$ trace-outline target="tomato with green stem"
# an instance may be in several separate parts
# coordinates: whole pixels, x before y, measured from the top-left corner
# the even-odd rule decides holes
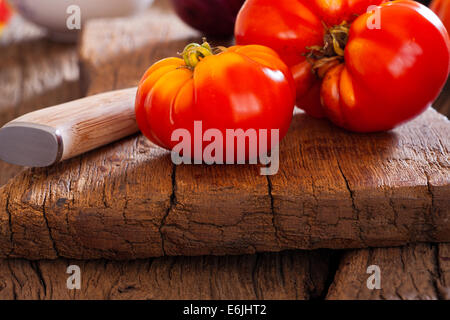
[[[219,130],[225,138],[227,130],[268,130],[279,130],[280,139],[287,133],[292,117],[295,101],[295,88],[290,70],[272,49],[258,45],[212,48],[206,41],[202,45],[190,44],[184,50],[181,58],[167,58],[156,63],[147,70],[139,84],[136,100],[136,118],[141,131],[154,143],[166,149],[172,150],[180,141],[174,141],[172,134],[178,129],[188,130],[193,138],[195,121],[201,121],[204,132],[210,129]],[[252,154],[246,149],[246,158],[254,158],[258,154]],[[224,143],[223,148],[224,157],[230,151]],[[270,150],[271,144],[265,141]],[[195,156],[191,154],[182,156]]]
[[[289,66],[294,76],[297,90],[297,106],[316,117],[327,117],[339,126],[356,132],[369,132],[389,130],[419,115],[435,100],[444,85],[449,73],[450,43],[448,35],[442,23],[430,9],[414,1],[404,0],[386,2],[379,0],[343,0],[330,2],[321,0],[248,0],[238,15],[235,33],[238,44],[259,44],[271,46]]]

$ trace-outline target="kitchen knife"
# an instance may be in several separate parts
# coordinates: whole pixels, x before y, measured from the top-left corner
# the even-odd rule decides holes
[[[128,136],[138,131],[138,127],[135,119],[134,104],[137,88],[129,88],[129,89],[114,91],[92,96],[32,112],[22,116],[8,123],[0,129],[0,159],[8,163],[30,167],[45,167],[76,156]]]

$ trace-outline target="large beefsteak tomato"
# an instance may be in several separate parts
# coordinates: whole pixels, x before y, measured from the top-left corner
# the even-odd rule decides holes
[[[318,117],[326,116],[339,126],[358,132],[368,132],[389,130],[420,114],[435,100],[444,85],[449,73],[449,57],[450,44],[448,35],[442,23],[431,10],[415,1],[403,0],[386,2],[379,0],[345,0],[335,1],[311,0],[248,0],[239,13],[235,33],[238,44],[260,44],[269,46],[276,50],[291,69],[297,85],[297,106],[304,109],[308,114]]]
[[[267,130],[269,140],[272,130],[278,130],[279,138],[285,136],[290,125],[295,103],[295,86],[289,69],[272,49],[260,45],[240,46],[212,49],[206,41],[203,45],[194,44],[188,45],[183,52],[183,58],[167,58],[156,63],[147,70],[139,85],[136,100],[136,116],[139,127],[146,137],[159,146],[171,150],[180,142],[174,140],[172,134],[178,129],[188,130],[192,137],[196,135],[194,122],[202,121],[202,131],[214,130],[219,131],[225,138],[227,130]],[[236,156],[247,159],[259,156],[246,150],[246,154]],[[230,151],[224,142],[222,162]],[[193,152],[188,155],[183,150],[183,156],[194,158]],[[265,141],[269,150],[272,142]]]

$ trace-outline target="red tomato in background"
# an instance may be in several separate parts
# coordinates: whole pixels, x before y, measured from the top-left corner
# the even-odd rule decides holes
[[[431,3],[430,7],[441,19],[446,27],[447,31],[450,31],[450,0],[435,0]]]
[[[6,1],[7,0],[0,0],[0,33],[6,23],[8,22],[11,16],[11,9]]]
[[[267,129],[269,133],[271,129],[279,129],[280,140],[287,132],[291,121],[295,103],[295,90],[293,80],[288,68],[271,48],[256,45],[231,47],[216,55],[212,55],[212,50],[208,49],[205,57],[195,51],[210,48],[207,43],[202,46],[196,45],[191,55],[186,56],[187,48],[184,52],[185,60],[178,58],[170,58],[159,61],[147,70],[139,85],[136,100],[136,116],[139,127],[146,137],[154,143],[166,149],[172,150],[179,142],[172,140],[172,133],[178,129],[187,129],[194,138],[194,121],[202,121],[203,132],[209,129],[218,129],[225,138],[227,129],[256,129]],[[245,158],[254,158],[258,155],[246,153]],[[224,157],[228,150],[224,150]]]
[[[340,127],[359,132],[371,132],[391,129],[419,115],[435,100],[445,83],[449,72],[449,38],[444,26],[434,13],[426,7],[414,1],[402,0],[381,4],[376,12],[366,13],[368,6],[384,1],[354,0],[333,1],[332,5],[322,0],[248,0],[238,15],[235,33],[238,44],[258,44],[267,45],[275,49],[290,67],[295,79],[297,88],[297,106],[316,117],[327,117]],[[336,49],[330,41],[332,35],[341,37]],[[380,28],[369,28],[376,17],[378,11]],[[346,30],[347,36],[342,36],[342,30]],[[317,58],[317,51],[324,55]],[[308,59],[304,56],[315,53]],[[323,49],[327,38],[328,46]]]

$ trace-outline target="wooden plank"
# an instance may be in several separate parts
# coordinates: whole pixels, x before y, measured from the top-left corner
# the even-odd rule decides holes
[[[450,141],[450,124],[447,118],[430,109],[417,119],[391,132],[366,135],[349,133],[323,121],[314,120],[303,115],[296,116],[290,133],[282,146],[280,171],[277,175],[270,177],[276,223],[284,246],[291,247],[300,244],[306,248],[329,247],[334,248],[402,245],[409,242],[448,241],[450,233],[450,185],[449,157]]]
[[[394,300],[435,300],[439,299],[450,300],[450,244],[422,244],[421,245],[398,248],[382,248],[358,250],[348,252],[342,259],[333,283],[328,292],[327,299],[346,299],[377,300],[381,299]],[[367,274],[367,268],[372,265],[379,266],[381,273],[381,289],[370,290],[367,285],[367,280],[371,274]]]
[[[192,300],[205,299],[242,299],[246,300],[263,299],[269,300],[288,299],[308,299],[320,297],[325,286],[328,264],[327,254],[322,253],[287,252],[283,253],[263,254],[249,256],[203,257],[168,257],[149,260],[142,260],[126,262],[118,262],[102,260],[90,261],[73,261],[62,259],[52,261],[0,260],[0,300],[25,299],[72,299],[76,300],[93,299],[120,299],[124,300],[157,299],[169,300],[174,299]],[[81,275],[81,290],[68,290],[66,283],[69,276],[66,272],[69,265],[76,265],[80,267]]]
[[[182,51],[185,45],[193,41],[201,41],[201,35],[180,21],[174,14],[165,0],[158,0],[149,11],[133,18],[101,19],[88,22],[83,31],[79,53],[82,66],[82,74],[84,90],[88,95],[99,93],[119,88],[123,88],[137,85],[145,70],[155,62],[169,56],[173,56]]]
[[[213,257],[172,257],[124,262],[104,261],[74,261],[63,259],[50,261],[0,260],[0,299],[256,299],[299,299],[320,298],[326,295],[328,274],[336,272],[330,260],[330,252],[322,251],[305,252],[293,251],[280,253],[245,256]],[[390,297],[412,298],[449,298],[450,276],[450,245],[419,245],[401,249],[397,248],[358,250],[345,253],[327,297],[331,299],[353,298],[374,299]],[[187,167],[175,172],[175,199],[169,191],[162,197],[173,198],[171,211],[162,230],[171,236],[165,246],[169,253],[175,248],[177,229],[188,222],[190,232],[183,230],[183,237],[193,237],[201,231],[233,230],[249,242],[244,230],[236,231],[240,225],[224,227],[217,223],[222,223],[223,214],[210,216],[206,213],[221,209],[221,204],[214,203],[230,185],[224,185],[221,170],[204,166],[199,173]],[[245,177],[245,183],[238,184],[236,193],[252,192],[248,199],[258,204],[256,214],[250,214],[239,223],[247,219],[249,225],[255,218],[269,225],[270,217],[284,228],[277,230],[278,241],[289,244],[298,240],[285,219],[299,220],[299,215],[294,206],[288,206],[282,198],[290,195],[283,192],[282,184],[288,177],[271,179],[271,189],[257,175]],[[315,158],[322,165],[317,168],[313,161],[302,157],[303,177],[307,182],[294,189],[295,197],[309,186],[320,199],[326,199],[324,195],[334,195],[332,188],[324,189],[325,177],[332,176],[337,185],[342,183],[343,176],[327,167],[327,159]],[[74,172],[82,169],[84,158],[73,160],[72,167],[65,167],[46,172],[32,171],[34,177],[31,184],[45,178],[46,174],[55,175],[63,174],[57,184],[67,184],[67,198],[54,199],[62,208],[59,212],[62,217],[72,217],[73,210],[64,211],[76,202],[73,195],[79,179]],[[84,172],[95,174],[87,183],[109,176],[115,178],[107,190],[109,195],[105,207],[113,205],[111,209],[118,210],[121,205],[128,208],[128,197],[137,189],[126,186],[127,178],[120,177],[120,170],[111,170],[110,175],[98,176],[95,170],[90,169]],[[28,224],[13,230],[29,235],[29,243],[41,237],[45,240],[49,235],[39,205],[34,210],[28,208]],[[382,292],[369,292],[364,286],[367,279],[366,267],[377,262],[382,268]],[[82,272],[82,289],[71,291],[66,289],[66,267],[71,264],[80,265]],[[118,143],[104,159],[104,164],[99,171],[106,171],[115,166],[122,167],[113,150],[123,150],[121,154],[131,151]],[[93,209],[90,215],[78,214],[72,221],[87,219],[114,221],[114,211],[96,216]],[[149,145],[145,139],[137,136],[129,139],[140,149],[132,153],[144,156]],[[201,184],[206,181],[215,187],[214,193],[208,194],[207,206],[202,206]],[[116,78],[118,87],[127,86],[138,79],[139,71],[136,67],[132,76]],[[131,181],[134,186],[151,178],[138,168],[133,170]],[[310,193],[304,196],[302,207],[315,213],[313,198]],[[323,210],[330,207],[317,204],[318,214],[326,213],[323,218],[327,224],[332,211]],[[307,147],[296,152],[321,152],[324,146],[319,144],[317,148]],[[99,76],[91,84],[94,89],[87,90],[93,94],[103,86],[95,84],[103,78]],[[273,237],[277,229],[270,227],[258,234]],[[103,66],[97,74],[110,77],[112,71]],[[117,243],[113,243],[112,250],[102,254],[123,257],[114,250]],[[234,215],[239,214],[239,203],[235,203],[230,211]],[[35,228],[28,228],[32,224],[38,225],[43,234],[34,234]],[[204,251],[217,240],[213,239],[206,245],[196,247]],[[287,148],[295,149],[295,139],[286,142]],[[229,172],[234,180],[239,178],[239,170]],[[170,181],[173,173],[169,162],[166,169]],[[124,188],[127,193],[125,198],[115,198]],[[259,185],[260,195],[248,186]],[[143,211],[141,217],[133,216],[133,223],[146,216]],[[302,125],[312,120],[295,118]],[[80,245],[68,238],[68,242],[74,247]],[[89,254],[102,255],[94,250],[88,249]],[[183,211],[192,215],[187,220],[183,216]],[[25,199],[33,195],[22,190]],[[358,181],[352,180],[350,186],[359,186]],[[54,256],[53,248],[44,254]],[[432,192],[442,189],[430,185]],[[191,205],[189,212],[183,209],[184,205]],[[249,241],[259,241],[264,238],[255,237]],[[347,199],[347,207],[352,207],[351,200]],[[344,199],[348,194],[339,189]],[[145,56],[145,49],[136,56]],[[1,234],[9,234],[7,230],[1,229]],[[10,227],[5,223],[1,223],[1,228]],[[321,224],[315,224],[315,229],[320,230]],[[144,211],[146,204],[144,200],[141,205]],[[196,215],[197,209],[202,210],[202,214]],[[47,245],[54,247],[50,238]],[[282,167],[283,174],[288,175],[286,169]],[[289,218],[289,209],[295,214]],[[309,169],[314,178],[307,176]],[[98,193],[103,192],[100,182]],[[265,185],[269,196],[264,195]],[[134,231],[144,232],[145,227]],[[114,240],[112,235],[105,243]],[[308,140],[301,132],[301,139]],[[196,181],[191,187],[188,181]],[[319,189],[313,182],[319,181]],[[336,170],[335,162],[330,168]],[[327,201],[336,201],[334,196]],[[85,243],[91,244],[86,236]],[[225,250],[233,252],[232,247]]]
[[[301,113],[295,115],[289,136],[282,142],[280,172],[271,178],[261,177],[256,166],[173,166],[167,152],[156,147],[138,135],[50,168],[29,170],[18,176],[0,190],[0,251],[0,256],[35,259],[63,257],[82,259],[100,258],[117,259],[132,259],[171,255],[243,254],[290,249],[339,248],[363,248],[369,246],[389,246],[428,241],[437,242],[450,241],[449,205],[450,198],[449,149],[449,120],[431,109],[416,120],[392,132],[366,135],[347,133],[322,120],[314,120]],[[196,34],[165,9],[156,8],[140,17],[93,21],[85,27],[80,52],[88,94],[135,85],[146,66],[163,56],[173,55]]]

